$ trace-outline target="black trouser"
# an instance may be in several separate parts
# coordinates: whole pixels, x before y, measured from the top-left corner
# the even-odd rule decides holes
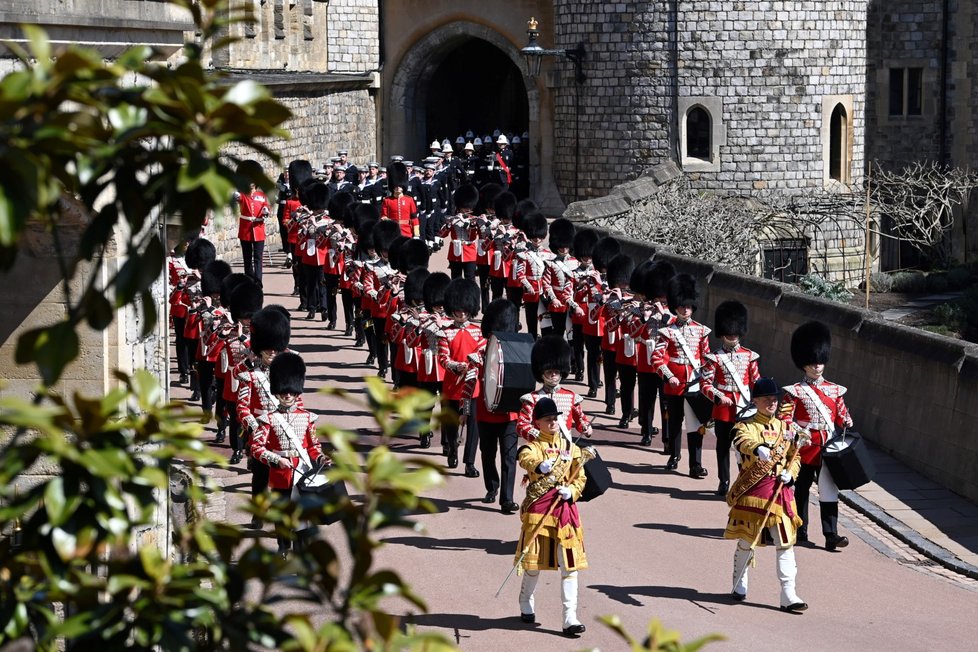
[[[575,370],[577,374],[583,377],[585,365],[584,350],[584,339],[583,328],[581,324],[572,323],[572,358]]]
[[[323,279],[324,290],[323,295],[325,299],[325,309],[328,322],[335,322],[337,318],[337,301],[336,297],[339,290],[339,276],[335,274],[324,274]]]
[[[622,419],[630,418],[634,407],[634,392],[636,384],[637,368],[634,366],[626,364],[616,364],[620,388],[620,402],[622,413]]]
[[[287,240],[288,236],[288,232],[284,222],[284,205],[280,204],[277,216],[279,230],[281,249],[283,253],[290,254],[290,246]]]
[[[241,426],[236,413],[235,404],[229,402],[228,417],[228,438],[231,449],[235,452],[244,450],[244,443],[241,434]]]
[[[371,316],[369,311],[361,309],[360,322],[361,323],[368,350],[369,356],[376,356],[378,349],[378,342],[375,331],[373,318]]]
[[[601,355],[601,344],[602,340],[601,336],[593,335],[584,335],[584,339],[587,352],[586,357],[587,383],[590,391],[597,392],[601,380],[599,359]]]
[[[481,299],[481,305],[483,313],[484,313],[490,301],[490,280],[489,271],[490,269],[488,264],[477,264],[477,273],[479,280]]]
[[[523,304],[523,297],[524,291],[522,287],[506,285],[506,298],[510,300],[519,311]]]
[[[326,289],[322,282],[323,278],[323,268],[318,265],[310,265],[303,263],[303,274],[306,286],[306,309],[311,312],[325,311],[326,300],[325,302]]]
[[[735,424],[734,422],[715,420],[714,425],[716,440],[716,454],[718,469],[718,479],[721,484],[729,487],[730,477],[730,452],[733,439],[732,434],[732,429]]]
[[[489,279],[491,294],[491,300],[495,300],[502,297],[506,288],[506,279],[503,277],[490,277]]]
[[[186,321],[186,317],[173,317],[173,321],[175,334],[175,344],[178,372],[182,376],[190,373],[190,346],[192,341],[184,336]]]
[[[795,499],[799,517],[803,520],[803,525],[799,529],[803,535],[808,536],[808,520],[810,488],[817,479],[819,474],[823,470],[821,466],[801,464],[800,472],[794,486]],[[837,535],[838,529],[837,525],[838,517],[838,502],[820,502],[819,504],[822,533],[827,537],[831,535]]]
[[[214,383],[215,389],[215,406],[217,421],[217,428],[219,432],[227,427],[227,410],[228,408],[227,401],[223,398],[225,381],[215,375]]]
[[[272,497],[275,502],[286,503],[291,502],[291,488],[289,489],[271,489]],[[291,538],[282,536],[277,534],[276,539],[279,553],[283,553],[291,550]],[[267,476],[268,467],[256,461],[253,465],[264,467]]]
[[[264,241],[252,241],[240,240],[243,260],[244,273],[252,278],[260,285],[262,284],[262,267],[263,261]]]
[[[513,497],[516,474],[516,453],[518,440],[514,421],[498,422],[478,421],[478,429],[484,482],[487,492],[499,493],[501,504],[513,502]],[[498,449],[501,466],[497,472],[496,455]]]
[[[299,293],[300,309],[305,309],[307,304],[307,292],[304,273],[304,267],[297,255],[294,259],[292,268],[294,283]]]
[[[452,279],[463,277],[469,280],[474,280],[476,275],[476,262],[464,262],[456,261],[454,262],[449,262],[450,274]]]
[[[387,340],[386,330],[387,318],[383,317],[373,317],[373,324],[374,335],[376,339],[376,353],[379,370],[386,370],[390,367],[390,362],[396,354],[395,346]]]
[[[341,289],[340,293],[342,300],[345,330],[349,332],[353,331],[355,322],[354,319],[354,302],[351,289],[347,288],[348,289]],[[362,328],[357,331],[357,337],[362,336]]]
[[[479,445],[479,429],[474,416],[466,420],[467,431],[463,456],[463,464],[474,465]],[[450,450],[457,450],[459,444],[460,430],[458,424],[445,422],[442,427],[442,445]],[[457,414],[461,414],[461,401],[442,398],[442,410],[451,410]]]
[[[564,336],[566,329],[567,312],[549,312],[551,322],[551,326],[546,328],[541,328],[540,333],[544,336],[554,334]]]
[[[200,360],[197,364],[202,409],[208,413],[213,409],[215,400],[214,382],[214,377],[215,363],[204,360]]]
[[[538,335],[538,322],[537,317],[539,304],[538,301],[526,301],[523,305],[526,320],[527,332],[531,334],[535,339]]]
[[[269,466],[254,458],[248,457],[249,467],[252,472],[251,487],[251,494],[253,498],[264,492],[268,489],[269,475]]]
[[[605,395],[604,399],[606,408],[613,413],[616,400],[617,365],[615,359],[615,350],[602,349],[602,359],[605,389]]]
[[[681,395],[677,396],[665,395],[669,417],[669,451],[671,456],[681,456],[681,449],[686,397]],[[687,434],[688,438],[689,468],[692,470],[702,466],[702,447],[703,435],[697,431],[689,431]]]
[[[638,390],[639,422],[643,435],[651,435],[654,422],[656,399],[661,397],[662,385],[661,377],[653,372],[637,372]],[[661,420],[664,430],[666,427],[666,418],[664,412]],[[660,407],[663,412],[665,407],[664,400],[660,400]]]

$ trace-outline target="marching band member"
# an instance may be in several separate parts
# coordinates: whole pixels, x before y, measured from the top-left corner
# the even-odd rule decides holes
[[[498,222],[495,212],[496,201],[504,192],[498,184],[490,183],[480,187],[480,200],[474,212],[476,213],[475,223],[478,229],[478,237],[476,243],[476,270],[479,282],[481,297],[481,307],[484,313],[490,300],[490,252],[491,237],[490,232],[492,225]],[[515,209],[515,195],[513,199]]]
[[[799,514],[803,522],[799,532],[799,541],[808,541],[808,500],[810,488],[817,477],[822,532],[825,537],[825,550],[835,551],[848,545],[848,537],[838,535],[838,489],[830,474],[822,465],[822,449],[838,428],[852,428],[853,422],[843,398],[847,388],[825,380],[823,374],[831,353],[831,332],[822,322],[812,321],[799,326],[793,334],[791,342],[791,356],[794,363],[805,375],[802,381],[786,387],[780,414],[782,418],[809,430],[813,436],[811,444],[801,449],[801,470],[798,476],[796,490]]]
[[[570,311],[570,317],[572,325],[572,368],[578,381],[584,380],[585,360],[584,348],[585,344],[584,325],[587,317],[586,313],[588,290],[588,279],[593,278],[594,268],[591,261],[592,251],[599,238],[596,232],[591,229],[582,229],[575,234],[573,242],[573,253],[578,262],[578,268],[574,270],[573,287],[573,300],[579,309]],[[592,376],[589,371],[587,383],[591,388]],[[598,374],[594,372],[595,392],[597,388],[596,379]]]
[[[262,297],[261,292],[250,277],[242,273],[233,273],[224,280],[221,289],[221,304],[226,306],[231,317],[231,324],[223,334],[223,343],[221,347],[215,372],[220,392],[220,404],[219,411],[225,416],[232,455],[229,463],[236,464],[240,462],[244,453],[244,443],[241,436],[241,429],[236,410],[238,384],[237,375],[243,367],[243,363],[250,357],[250,323],[252,314],[261,307]],[[235,293],[243,285],[248,285],[248,289]],[[218,441],[223,439],[219,430]]]
[[[265,228],[265,220],[270,214],[270,203],[264,192],[257,187],[255,181],[264,177],[263,169],[257,161],[248,160],[240,162],[237,172],[249,179],[249,190],[246,194],[235,190],[233,197],[239,208],[239,220],[238,237],[241,248],[245,274],[251,276],[260,286],[262,282],[262,270],[264,247],[266,237]]]
[[[470,280],[474,280],[476,273],[476,263],[477,255],[476,244],[479,228],[473,218],[473,211],[479,201],[479,191],[473,184],[463,184],[454,192],[454,202],[458,213],[446,219],[439,233],[439,237],[443,238],[452,237],[448,252],[449,268],[453,279],[463,277]]]
[[[355,327],[357,335],[354,346],[360,346],[366,343],[368,351],[367,366],[374,364],[376,357],[376,342],[372,327],[372,320],[369,310],[369,297],[364,295],[364,286],[365,272],[369,265],[378,259],[372,243],[372,232],[379,219],[358,215],[355,227],[357,242],[355,251],[352,257],[349,272],[351,295],[354,301],[356,314],[355,321]]]
[[[806,610],[808,606],[795,592],[797,568],[793,547],[796,541],[796,529],[802,523],[797,513],[792,486],[799,473],[795,436],[788,424],[776,417],[779,389],[773,378],[760,378],[755,382],[752,400],[758,412],[748,420],[737,423],[733,428],[733,441],[743,460],[742,469],[727,498],[731,507],[724,537],[738,540],[734,558],[733,586],[731,596],[735,601],[743,601],[747,597],[749,569],[753,552],[750,546],[763,528],[760,545],[775,545],[778,577],[781,585],[780,610],[796,613]]]
[[[574,242],[575,228],[573,222],[564,218],[558,218],[550,224],[548,245],[555,258],[547,262],[541,285],[541,300],[544,304],[551,323],[550,328],[541,328],[541,334],[546,335],[551,333],[562,334],[566,332],[568,314],[584,313],[575,301],[574,290],[575,274],[579,263],[570,253]]]
[[[698,300],[698,295],[695,278],[687,274],[680,274],[671,279],[668,288],[668,307],[676,317],[672,324],[659,330],[663,343],[655,350],[654,363],[658,372],[663,379],[669,417],[668,432],[670,444],[670,456],[665,468],[675,470],[681,458],[682,432],[684,422],[688,438],[689,464],[689,476],[697,479],[706,477],[709,473],[702,465],[702,445],[703,435],[699,430],[700,425],[708,422],[712,408],[700,392],[701,369],[709,349],[708,337],[710,329],[692,319]]]
[[[584,303],[581,304],[586,316],[582,326],[587,352],[586,364],[588,372],[587,379],[589,389],[586,395],[589,398],[595,398],[601,385],[601,369],[602,343],[604,335],[604,320],[601,309],[607,287],[604,278],[609,261],[620,252],[620,243],[612,237],[604,237],[595,244],[592,250],[592,262],[593,270],[591,274],[581,277],[579,282],[584,286]],[[613,385],[615,378],[605,380]]]
[[[512,272],[512,259],[514,252],[513,244],[521,239],[522,233],[513,223],[513,218],[516,212],[518,203],[515,195],[509,192],[502,192],[496,198],[494,204],[495,219],[487,226],[483,234],[483,238],[486,243],[491,297],[494,301],[502,296]],[[516,305],[512,300],[507,292],[507,297]]]
[[[543,384],[541,388],[521,397],[521,407],[516,426],[517,434],[522,438],[533,442],[540,434],[534,423],[533,414],[536,403],[543,398],[548,398],[555,402],[561,414],[563,425],[569,431],[574,430],[589,438],[593,430],[591,424],[584,414],[582,406],[583,399],[572,390],[562,387],[561,383],[570,373],[570,348],[564,337],[557,335],[542,336],[534,345],[531,352],[531,369],[537,381]]]
[[[635,304],[633,296],[629,289],[629,284],[635,268],[632,258],[624,254],[620,254],[609,260],[606,277],[608,290],[604,297],[601,311],[605,324],[602,344],[605,381],[605,394],[606,414],[613,415],[615,411],[616,384],[620,384],[620,396],[622,408],[622,416],[618,427],[625,428],[630,420],[633,406],[636,375],[634,360],[636,352],[634,340],[623,328]]]
[[[642,435],[641,446],[651,446],[652,436],[658,432],[654,425],[654,414],[657,398],[659,398],[662,428],[666,429],[665,403],[662,388],[662,379],[656,371],[654,363],[654,354],[660,340],[659,329],[668,326],[674,318],[668,309],[666,296],[668,283],[675,274],[674,266],[664,261],[654,261],[643,276],[641,293],[645,299],[642,308],[641,327],[636,335],[638,346],[638,363],[637,367],[639,422]]]
[[[548,225],[545,216],[539,213],[533,213],[523,218],[521,228],[526,237],[525,246],[514,254],[514,265],[516,276],[523,291],[522,298],[528,332],[536,338],[538,332],[538,310],[542,287],[542,279],[548,263],[555,255],[543,245],[548,233]]]
[[[391,358],[395,353],[386,336],[386,320],[395,310],[399,279],[397,271],[390,265],[389,259],[390,249],[394,242],[401,234],[400,227],[393,220],[381,219],[373,228],[371,235],[374,250],[377,256],[376,260],[366,263],[363,275],[363,292],[365,299],[364,307],[368,307],[372,320],[378,366],[378,377],[386,378]]]
[[[221,285],[224,279],[231,274],[231,266],[223,260],[215,260],[208,265],[203,272],[200,285],[201,291],[200,301],[197,311],[200,321],[200,330],[199,347],[200,356],[197,366],[200,383],[201,406],[205,414],[205,418],[209,421],[215,405],[215,368],[220,351],[218,334],[221,328],[231,321],[228,311],[222,307],[220,301]]]
[[[174,331],[175,351],[178,373],[178,384],[188,383],[190,375],[189,342],[184,338],[189,301],[187,297],[187,282],[192,278],[195,283],[196,278],[186,260],[185,255],[189,243],[182,242],[174,250],[168,258],[169,286],[171,288],[169,298],[169,311]]]
[[[409,343],[417,342],[421,347],[418,375],[419,386],[436,396],[441,394],[445,371],[439,360],[441,341],[454,321],[445,313],[445,293],[451,281],[450,277],[442,272],[436,272],[429,275],[422,287],[424,302],[424,312],[418,314],[419,325],[414,334],[415,340],[408,338]],[[446,429],[442,428],[440,437],[443,455],[447,457],[449,448]],[[421,437],[421,448],[430,448],[431,434],[426,434]]]
[[[190,387],[192,393],[189,400],[194,401],[200,400],[200,385],[196,367],[196,361],[197,341],[199,337],[199,315],[193,310],[200,293],[199,284],[204,268],[216,259],[216,249],[211,242],[203,238],[195,238],[188,247],[185,256],[185,261],[192,272],[187,275],[183,291],[180,296],[180,300],[187,309],[187,316],[183,324],[183,330],[181,334],[187,354],[187,367],[191,370]]]
[[[403,162],[392,162],[388,169],[388,176],[387,183],[390,190],[390,196],[384,199],[381,206],[381,218],[392,220],[399,225],[400,233],[407,237],[419,237],[421,230],[421,223],[419,219],[419,209],[414,199],[405,193],[408,183],[408,171]]]
[[[310,213],[302,218],[299,236],[300,260],[303,267],[302,275],[305,280],[307,319],[314,319],[316,312],[320,312],[322,321],[327,321],[326,292],[323,283],[323,268],[327,255],[327,243],[325,234],[331,228],[332,222],[328,215],[329,190],[325,183],[315,182],[304,187],[302,200]]]
[[[307,209],[302,207],[302,199],[305,188],[316,181],[313,177],[312,165],[306,160],[294,160],[289,163],[288,170],[290,183],[292,190],[291,197],[286,200],[283,215],[283,223],[286,229],[289,246],[289,254],[287,261],[292,270],[294,283],[293,294],[300,296],[299,312],[306,310],[306,291],[301,260],[301,252],[299,244],[302,217],[308,213]]]
[[[407,274],[403,286],[403,296],[398,309],[388,321],[388,337],[395,345],[397,352],[393,366],[398,373],[399,387],[421,388],[418,378],[419,366],[422,361],[420,339],[412,336],[420,324],[419,315],[424,307],[423,284],[431,274],[427,269],[417,268]],[[423,247],[427,250],[425,243],[415,240]]]
[[[716,334],[721,340],[721,347],[705,356],[702,387],[703,395],[714,403],[712,414],[717,442],[716,449],[719,483],[716,495],[725,496],[729,488],[730,474],[730,449],[732,442],[732,430],[735,423],[749,415],[752,407],[750,389],[759,377],[758,363],[759,355],[741,344],[741,339],[746,335],[748,328],[748,310],[742,303],[735,301],[725,301],[716,307],[714,324]]]
[[[325,317],[327,330],[332,330],[336,327],[337,313],[337,295],[340,289],[340,280],[343,274],[347,252],[352,249],[354,241],[351,232],[344,226],[344,218],[349,207],[355,203],[355,199],[350,192],[339,192],[330,199],[328,206],[330,221],[329,225],[322,235],[326,248],[326,253],[323,264],[323,296],[325,300]],[[351,323],[347,322],[346,327],[350,329]]]

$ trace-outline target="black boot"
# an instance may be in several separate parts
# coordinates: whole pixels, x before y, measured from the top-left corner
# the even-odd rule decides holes
[[[837,531],[838,511],[838,502],[819,502],[822,531],[826,538],[825,549],[829,551],[834,551],[848,546],[849,542],[848,538],[844,536],[839,536]]]

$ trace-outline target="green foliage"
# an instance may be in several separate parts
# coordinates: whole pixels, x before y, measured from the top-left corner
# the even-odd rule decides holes
[[[892,291],[900,293],[917,294],[926,291],[926,277],[923,273],[914,271],[915,272],[900,272],[893,275],[893,284]]]
[[[603,616],[598,619],[626,642],[632,652],[696,652],[709,643],[726,640],[725,636],[718,634],[711,634],[687,643],[681,641],[679,631],[667,630],[657,618],[650,621],[646,638],[641,642],[631,636],[625,629],[618,616]]]
[[[842,282],[834,283],[828,281],[816,274],[809,274],[799,278],[799,285],[803,292],[809,295],[828,299],[839,302],[847,302],[853,295],[847,290]]]
[[[946,292],[949,288],[949,284],[947,274],[944,272],[932,272],[926,276],[926,292],[938,294]]]
[[[946,303],[938,306],[934,309],[934,314],[938,321],[938,323],[953,332],[958,332],[962,329],[967,320],[967,316],[964,309],[960,306],[954,303]]]
[[[889,274],[882,272],[874,272],[870,274],[870,287],[872,292],[882,293],[886,293],[892,290],[894,283],[893,277]]]
[[[262,87],[248,80],[231,86],[203,68],[200,46],[188,45],[184,62],[171,68],[164,62],[153,60],[154,52],[149,46],[134,46],[109,63],[93,50],[73,46],[57,51],[39,26],[26,25],[29,50],[11,45],[22,66],[0,80],[0,269],[7,270],[16,262],[22,234],[32,221],[45,227],[59,256],[67,304],[66,318],[57,323],[24,333],[17,343],[16,362],[36,364],[45,384],[51,387],[78,353],[77,327],[84,322],[99,330],[112,322],[113,310],[140,300],[145,310],[144,335],[152,332],[156,319],[151,287],[163,271],[165,248],[154,225],[158,215],[180,215],[188,231],[198,228],[210,210],[226,205],[234,188],[246,189],[250,180],[270,188],[269,179],[248,179],[235,171],[239,160],[226,153],[232,147],[277,160],[263,142],[286,134],[280,127],[291,114]],[[193,12],[199,32],[208,40],[237,16],[221,17],[219,0],[177,0]],[[77,242],[63,242],[62,229],[68,213],[79,206],[86,219]],[[96,272],[111,241],[127,259],[116,272],[104,276]],[[78,296],[69,293],[77,262],[88,261],[96,267],[83,278]]]

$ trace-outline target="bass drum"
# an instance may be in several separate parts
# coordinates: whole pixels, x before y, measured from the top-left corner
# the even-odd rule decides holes
[[[487,343],[482,387],[486,407],[492,412],[517,412],[521,409],[520,398],[535,389],[536,383],[531,366],[531,353],[534,342],[533,336],[525,333],[496,332],[492,334]]]

